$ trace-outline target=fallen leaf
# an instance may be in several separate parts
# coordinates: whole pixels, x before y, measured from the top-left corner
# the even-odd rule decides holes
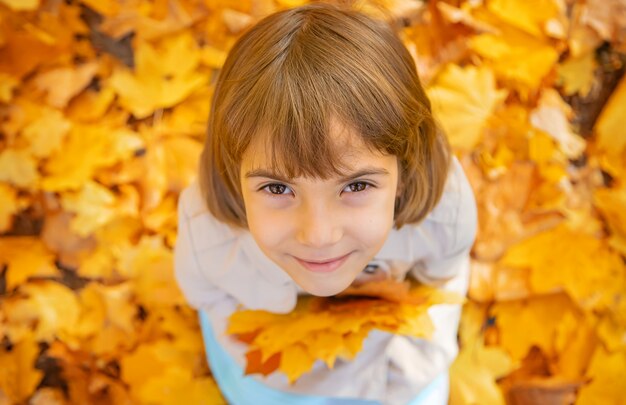
[[[21,188],[35,188],[39,180],[39,174],[37,168],[37,162],[26,150],[6,149],[0,152],[0,181],[7,182]]]
[[[17,195],[14,189],[0,182],[0,233],[4,233],[8,231],[11,227],[13,222],[13,217],[17,212],[19,208],[17,199]]]
[[[54,69],[38,75],[33,81],[36,88],[45,94],[45,101],[51,106],[57,108],[64,108],[72,98],[85,88],[93,79],[98,70],[98,64],[94,62],[90,62],[76,67],[72,66]]]
[[[463,68],[451,64],[441,72],[434,82],[427,90],[428,94],[431,99],[435,117],[440,121],[453,147],[462,150],[471,150],[481,140],[482,130],[487,119],[502,102],[506,95],[506,91],[497,89],[493,73],[487,68],[482,67],[478,68],[471,66]]]
[[[31,237],[5,237],[0,240],[0,263],[7,266],[6,281],[6,288],[10,291],[22,284],[30,277],[35,277],[56,276],[59,274],[54,264],[54,255],[39,239]]]
[[[607,154],[618,155],[626,149],[626,135],[623,130],[626,124],[626,119],[623,113],[623,107],[626,103],[626,78],[624,78],[614,91],[604,107],[597,121],[594,129],[597,135],[597,143],[599,148]]]
[[[25,336],[22,340],[14,344],[10,352],[0,347],[0,363],[2,366],[0,369],[0,392],[4,392],[10,402],[16,403],[20,403],[27,400],[30,396],[43,377],[43,373],[35,368],[35,361],[38,356],[39,348],[35,339],[31,336]]]
[[[623,390],[621,383],[620,377],[626,370],[626,354],[622,351],[611,353],[607,352],[600,344],[596,350],[586,375],[591,378],[591,382],[587,385],[582,387],[577,400],[577,404],[583,405],[600,403],[605,404],[620,405],[624,403]]]
[[[164,43],[162,49],[157,49],[146,43],[139,43],[136,50],[136,69],[134,73],[123,67],[116,67],[112,75],[108,80],[108,84],[113,88],[120,97],[119,103],[137,118],[144,118],[153,113],[156,109],[171,107],[179,103],[207,82],[208,77],[194,70],[199,62],[199,51],[189,35],[180,35]]]

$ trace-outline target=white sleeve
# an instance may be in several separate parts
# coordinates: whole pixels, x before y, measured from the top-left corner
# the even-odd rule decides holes
[[[190,306],[196,309],[204,308],[208,309],[217,302],[226,298],[226,293],[215,287],[206,276],[202,274],[201,268],[196,254],[192,242],[190,219],[184,207],[183,195],[182,194],[178,204],[178,234],[174,249],[174,272],[175,278],[179,286]]]

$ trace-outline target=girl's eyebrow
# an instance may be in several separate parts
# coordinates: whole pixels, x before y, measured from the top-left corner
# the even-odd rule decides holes
[[[376,175],[389,175],[389,173],[386,169],[377,167],[365,167],[357,171],[347,175],[343,176],[337,180],[337,183],[344,183],[356,179],[360,177]]]
[[[264,169],[255,169],[250,171],[245,174],[245,178],[262,177],[274,179],[282,182],[289,183],[290,181],[289,179],[277,173]]]
[[[361,177],[365,176],[378,175],[389,175],[389,173],[386,169],[377,167],[365,167],[354,172],[341,177],[337,181],[337,183],[343,183]],[[289,183],[293,181],[292,179],[289,179],[277,173],[264,169],[255,169],[250,171],[245,174],[245,178],[262,177],[274,179],[282,182]]]

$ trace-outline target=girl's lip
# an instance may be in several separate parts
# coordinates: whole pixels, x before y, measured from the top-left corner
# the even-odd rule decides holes
[[[318,273],[327,273],[332,272],[339,268],[347,259],[352,253],[345,254],[347,255],[325,261],[307,261],[294,256],[295,259],[303,266],[307,269],[313,272]]]

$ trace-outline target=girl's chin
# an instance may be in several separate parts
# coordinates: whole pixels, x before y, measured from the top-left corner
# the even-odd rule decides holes
[[[321,280],[319,277],[314,277],[317,279],[310,279],[308,276],[307,279],[299,279],[293,278],[296,283],[307,293],[314,296],[323,297],[327,297],[336,295],[343,291],[350,286],[353,280],[353,277],[346,277],[346,275],[341,275],[344,277],[335,277],[331,276]],[[336,273],[335,276],[339,276]]]

